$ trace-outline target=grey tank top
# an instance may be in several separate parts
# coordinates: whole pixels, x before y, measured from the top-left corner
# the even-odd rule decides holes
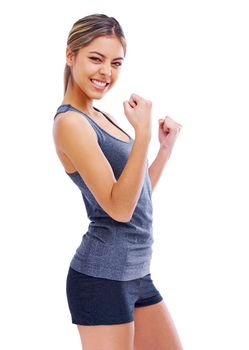
[[[102,208],[98,203],[77,171],[71,173],[65,172],[77,186],[81,192],[88,217],[90,221],[87,231],[83,234],[81,242],[74,255],[69,265],[77,271],[91,276],[105,278],[114,280],[125,281],[142,277],[150,273],[150,265],[152,256],[153,234],[153,228],[152,221],[153,211],[151,195],[152,191],[151,184],[148,172],[148,160],[147,158],[144,180],[139,199],[136,206],[131,219],[129,222],[119,222],[110,217]],[[96,132],[99,144],[104,154],[111,166],[117,181],[125,166],[132,148],[134,140],[122,129],[118,126],[105,114],[94,107],[94,109],[100,112],[113,124],[129,136],[129,141],[123,141],[111,135],[104,130],[86,114],[69,104],[62,104],[57,110],[54,119],[58,113],[70,111],[77,111],[89,122]]]

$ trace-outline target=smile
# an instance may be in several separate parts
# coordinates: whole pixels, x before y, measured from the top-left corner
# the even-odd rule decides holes
[[[107,82],[94,79],[90,79],[94,86],[97,87],[97,88],[102,90],[103,89],[110,84]]]

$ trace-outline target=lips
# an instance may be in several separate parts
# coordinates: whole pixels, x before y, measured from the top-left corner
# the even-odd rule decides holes
[[[97,79],[90,79],[94,86],[99,89],[103,89],[108,86],[110,82],[105,81]]]

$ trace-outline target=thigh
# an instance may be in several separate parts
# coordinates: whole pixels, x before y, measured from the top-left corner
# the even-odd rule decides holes
[[[77,325],[80,334],[82,349],[87,350],[134,350],[134,321],[128,323],[122,324],[109,325],[89,326]]]
[[[160,301],[160,302],[145,306],[141,307],[135,308],[134,313],[135,330],[134,339],[134,350],[178,350],[182,350],[182,346],[174,324],[169,312],[165,304],[164,300]]]

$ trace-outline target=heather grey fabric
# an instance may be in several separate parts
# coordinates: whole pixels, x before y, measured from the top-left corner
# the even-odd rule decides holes
[[[153,210],[151,196],[152,191],[151,184],[148,172],[148,159],[144,178],[144,182],[137,205],[130,221],[125,223],[114,220],[105,212],[95,199],[78,172],[66,173],[77,186],[80,189],[88,217],[90,221],[87,231],[83,234],[81,243],[77,249],[71,261],[70,266],[75,270],[91,276],[123,281],[131,280],[142,277],[150,273],[150,265],[152,256],[153,234],[153,227],[152,222]],[[113,170],[116,179],[118,180],[127,161],[134,141],[125,131],[112,122],[107,115],[101,112],[107,119],[129,136],[129,141],[123,141],[111,135],[101,128],[87,115],[69,104],[63,104],[57,110],[56,114],[66,112],[70,110],[79,112],[91,125],[94,129],[97,135],[99,144],[105,156],[109,162]]]

